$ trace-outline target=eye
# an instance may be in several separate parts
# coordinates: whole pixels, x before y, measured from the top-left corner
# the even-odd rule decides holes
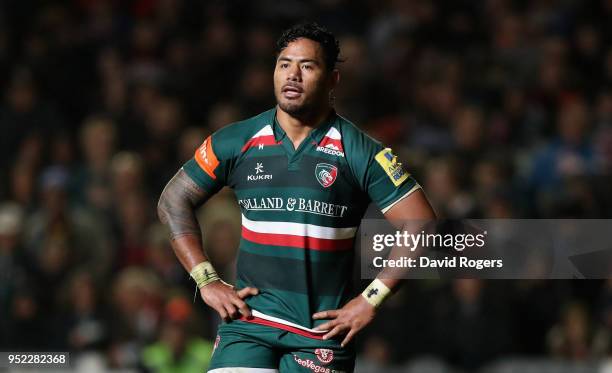
[[[311,65],[303,65],[302,68],[308,70],[312,70],[313,68],[313,66]]]
[[[280,64],[279,63],[279,67],[284,69],[285,68],[289,67],[288,66],[288,63],[284,62]]]

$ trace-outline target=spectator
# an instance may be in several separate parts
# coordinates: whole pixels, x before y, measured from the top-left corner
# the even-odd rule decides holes
[[[67,190],[69,180],[67,170],[59,166],[47,168],[41,178],[41,207],[28,216],[25,227],[24,236],[24,244],[31,258],[37,258],[42,261],[38,264],[45,266],[50,263],[46,262],[45,258],[52,259],[52,263],[48,269],[60,276],[64,274],[61,268],[56,267],[56,259],[62,258],[61,262],[68,260],[72,263],[84,266],[98,276],[103,277],[107,275],[113,258],[110,248],[111,243],[108,228],[103,221],[96,220],[94,214],[82,207],[71,206],[68,200]],[[54,296],[48,287],[44,292],[49,296]],[[72,252],[69,256],[67,251]]]
[[[77,272],[72,275],[64,285],[66,290],[62,293],[67,297],[63,312],[58,319],[56,335],[61,336],[61,340],[58,344],[77,354],[88,351],[94,352],[105,348],[109,335],[106,311],[101,302],[97,287],[92,276],[85,272]]]
[[[584,306],[578,303],[566,304],[560,320],[550,331],[548,335],[548,347],[551,355],[560,358],[577,361],[590,359],[594,356],[593,343],[593,331],[590,319]]]
[[[529,182],[536,192],[542,211],[550,212],[550,207],[563,197],[561,193],[564,189],[559,187],[565,182],[573,177],[587,177],[594,174],[596,170],[594,150],[588,134],[589,119],[587,109],[583,102],[574,102],[565,106],[560,110],[556,138],[550,142],[535,156]]]
[[[138,365],[140,358],[140,350],[150,341],[154,338],[160,321],[162,301],[162,285],[154,274],[147,269],[135,267],[127,267],[120,272],[112,285],[112,306],[111,311],[114,316],[114,320],[110,330],[109,362],[111,367],[122,368],[132,368]]]
[[[208,367],[214,347],[212,342],[205,340],[194,334],[190,325],[193,314],[192,306],[186,298],[176,297],[169,300],[166,305],[164,319],[160,329],[159,338],[152,344],[144,348],[142,355],[142,363],[148,371],[157,372],[200,372]]]

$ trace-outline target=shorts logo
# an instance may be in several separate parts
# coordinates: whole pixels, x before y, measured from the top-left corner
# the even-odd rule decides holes
[[[338,170],[337,167],[326,163],[320,163],[316,165],[315,171],[315,175],[319,183],[325,188],[329,187],[335,182],[337,175]]]
[[[205,139],[203,143],[196,151],[194,157],[196,161],[202,170],[206,172],[212,179],[216,179],[216,175],[213,173],[219,164],[219,162],[212,148],[212,139],[210,135],[209,137]]]
[[[320,362],[324,364],[328,364],[334,359],[333,350],[329,349],[321,349],[317,348],[319,349],[315,349],[315,354],[317,358]]]
[[[297,364],[310,370],[315,373],[345,373],[344,371],[328,368],[330,367],[324,367],[316,364],[315,361],[305,358],[303,359],[294,354],[293,353],[294,360]]]
[[[393,183],[396,187],[400,185],[409,177],[409,173],[404,170],[401,163],[397,161],[397,157],[393,154],[390,148],[385,148],[375,155],[375,159],[387,174]]]

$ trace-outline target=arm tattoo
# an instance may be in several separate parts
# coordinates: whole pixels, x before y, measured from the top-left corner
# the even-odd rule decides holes
[[[184,235],[193,235],[201,237],[201,231],[194,211],[207,200],[209,196],[207,193],[194,183],[192,179],[181,169],[175,175],[166,186],[163,191],[159,200],[157,209],[159,218],[161,222],[169,227],[171,233],[169,237],[173,240]]]

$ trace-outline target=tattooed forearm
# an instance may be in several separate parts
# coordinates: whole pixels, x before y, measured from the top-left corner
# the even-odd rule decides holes
[[[181,168],[166,186],[159,200],[157,211],[161,222],[169,227],[172,240],[185,235],[194,235],[201,238],[200,228],[195,213],[196,208],[206,201],[208,197],[207,193],[197,186],[185,173]]]

